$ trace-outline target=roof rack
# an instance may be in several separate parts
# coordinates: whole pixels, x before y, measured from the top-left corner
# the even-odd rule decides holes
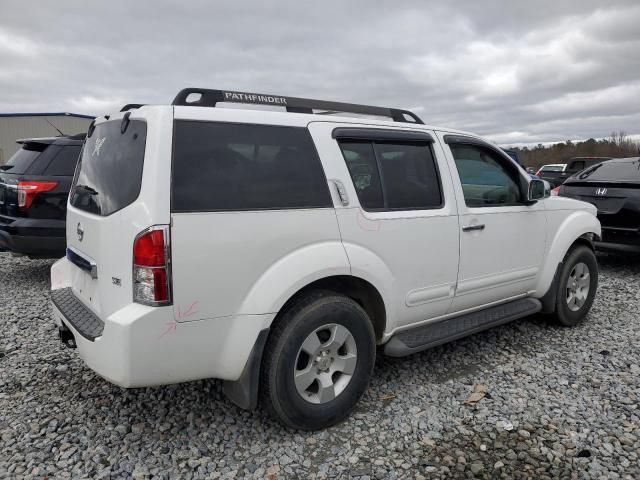
[[[290,97],[234,91],[192,88],[185,88],[179,92],[173,101],[171,105],[210,107],[214,107],[220,102],[267,105],[283,107],[289,112],[313,114],[315,110],[321,110],[323,114],[340,112],[389,117],[394,121],[399,122],[422,124],[424,123],[417,115],[408,110],[337,102],[294,97]]]
[[[145,104],[137,104],[131,103],[133,104],[127,104],[122,107],[120,111],[121,112],[125,112],[129,110],[141,108],[140,107],[145,106]]]

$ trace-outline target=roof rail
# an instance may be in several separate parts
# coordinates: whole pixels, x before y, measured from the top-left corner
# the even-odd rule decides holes
[[[120,112],[123,112],[134,109],[137,109],[143,106],[145,106],[145,104],[126,104],[121,108]]]
[[[173,101],[171,105],[214,107],[220,102],[267,105],[285,107],[288,112],[312,114],[314,109],[324,111],[318,113],[331,113],[338,112],[390,117],[393,121],[420,124],[424,123],[417,115],[408,110],[346,103],[303,98],[220,90],[192,88],[185,88],[179,92]]]

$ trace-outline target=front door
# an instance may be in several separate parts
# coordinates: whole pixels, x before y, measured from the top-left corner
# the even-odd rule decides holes
[[[495,147],[480,142],[470,137],[454,136],[441,136],[452,167],[460,215],[460,265],[456,292],[451,311],[460,311],[523,295],[534,290],[545,250],[546,234],[546,217],[541,203],[526,204],[527,180],[522,170],[509,158]]]

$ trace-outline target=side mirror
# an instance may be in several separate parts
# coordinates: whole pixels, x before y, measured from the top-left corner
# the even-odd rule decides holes
[[[528,194],[528,201],[533,202],[550,196],[550,184],[544,180],[538,179],[530,179],[529,183]]]

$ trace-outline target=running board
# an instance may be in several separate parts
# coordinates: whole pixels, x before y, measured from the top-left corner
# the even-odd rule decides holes
[[[481,310],[425,325],[402,331],[393,336],[385,345],[384,351],[386,355],[397,357],[408,355],[452,341],[475,333],[496,326],[539,312],[542,306],[538,299],[524,298]]]

